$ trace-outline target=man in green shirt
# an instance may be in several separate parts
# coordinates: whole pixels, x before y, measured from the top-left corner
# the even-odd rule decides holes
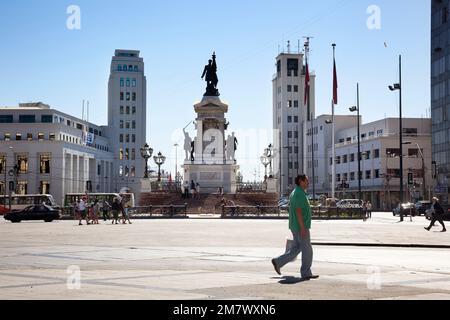
[[[289,228],[293,234],[294,244],[287,252],[278,258],[272,259],[272,263],[276,272],[281,275],[280,269],[287,264],[295,260],[300,253],[302,253],[302,264],[300,272],[302,279],[307,280],[316,279],[320,276],[315,275],[311,272],[311,268],[313,259],[313,251],[310,238],[311,220],[311,207],[306,192],[309,185],[309,178],[305,175],[300,175],[295,180],[297,187],[290,195],[289,210]]]

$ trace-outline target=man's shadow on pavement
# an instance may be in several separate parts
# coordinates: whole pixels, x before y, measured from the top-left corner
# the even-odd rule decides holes
[[[299,277],[287,276],[283,276],[279,282],[281,284],[289,285],[294,284],[296,284],[304,282],[310,281],[310,279],[301,278]]]

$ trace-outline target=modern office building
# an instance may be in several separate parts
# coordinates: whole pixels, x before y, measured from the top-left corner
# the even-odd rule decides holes
[[[47,105],[40,102],[21,104],[17,107],[4,107],[0,109],[0,194],[9,194],[9,182],[14,182],[14,193],[19,194],[52,194],[60,206],[64,201],[64,195],[68,193],[82,193],[86,191],[87,181],[91,182],[93,192],[111,192],[115,189],[113,183],[113,169],[114,155],[111,151],[110,141],[105,134],[107,128],[87,122],[54,109]],[[17,175],[13,176],[8,175],[16,166]]]
[[[144,65],[143,58],[139,57],[140,52],[132,50],[116,50],[112,60],[108,88],[108,126],[106,130],[111,142],[111,151],[114,155],[114,174],[115,180],[114,184],[116,189],[128,188],[137,193],[141,188],[141,181],[144,176],[145,165],[144,161],[140,155],[140,149],[146,142],[146,78],[144,72]]]
[[[432,142],[433,166],[434,170],[433,175],[435,179],[435,193],[439,195],[444,202],[448,202],[448,196],[450,192],[450,29],[449,16],[450,4],[449,0],[432,0],[431,3],[431,102],[432,127]]]
[[[273,77],[273,109],[274,151],[274,168],[275,178],[278,179],[278,190],[280,194],[285,195],[292,191],[295,184],[294,180],[297,175],[303,173],[306,166],[306,163],[304,158],[306,146],[304,140],[308,118],[305,103],[305,78],[304,53],[291,53],[289,49],[287,53],[280,53],[276,59],[276,73]],[[311,94],[310,113],[315,114],[315,75],[310,72],[310,82]]]
[[[400,183],[404,185],[404,199],[411,201],[422,199],[429,199],[432,194],[433,187],[431,157],[431,119],[425,119],[403,118],[403,137],[404,143],[403,152],[404,174],[403,172],[404,181],[400,182],[400,176],[399,119],[394,117],[360,125],[361,140],[361,170],[360,174],[363,199],[372,203],[375,209],[391,209],[400,202]],[[337,131],[336,136],[337,141],[336,148],[336,189],[338,198],[358,199],[358,157],[357,126],[355,125],[351,128]],[[413,184],[409,189],[408,182],[409,172],[413,174]],[[328,167],[331,175],[332,157],[329,157]],[[328,152],[331,154],[331,145]]]

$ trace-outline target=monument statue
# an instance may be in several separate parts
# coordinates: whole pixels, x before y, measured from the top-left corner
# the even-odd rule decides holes
[[[195,138],[194,141],[191,142],[190,153],[190,159],[192,162],[196,159],[194,157],[195,147]]]
[[[216,97],[220,96],[220,94],[217,88],[218,82],[217,71],[216,56],[214,51],[212,58],[213,59],[208,61],[210,62],[205,67],[201,78],[205,80],[207,83],[207,87],[204,96],[216,96]]]
[[[190,159],[192,159],[192,142],[193,142],[188,133],[183,128],[183,132],[185,136],[184,146],[185,154],[185,160],[187,161]]]
[[[228,135],[228,137],[226,143],[226,159],[229,160],[235,160],[235,151],[237,150],[237,146],[238,142],[236,137],[233,135],[235,134],[233,131],[232,135]]]

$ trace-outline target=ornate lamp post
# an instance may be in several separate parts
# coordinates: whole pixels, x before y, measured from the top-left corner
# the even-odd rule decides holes
[[[266,182],[267,178],[267,167],[271,162],[270,156],[268,156],[268,153],[269,149],[265,149],[265,151],[263,155],[260,158],[262,164],[265,168],[265,174],[264,179]]]
[[[140,149],[142,158],[144,158],[145,162],[145,168],[144,179],[148,179],[149,178],[148,173],[148,159],[151,158],[151,157],[153,153],[153,149],[149,147],[149,146],[147,143]]]
[[[160,169],[161,165],[163,165],[166,159],[166,157],[161,154],[163,153],[159,152],[157,156],[154,156],[154,160],[155,162],[158,166],[158,182],[162,181],[161,180],[161,173]]]

